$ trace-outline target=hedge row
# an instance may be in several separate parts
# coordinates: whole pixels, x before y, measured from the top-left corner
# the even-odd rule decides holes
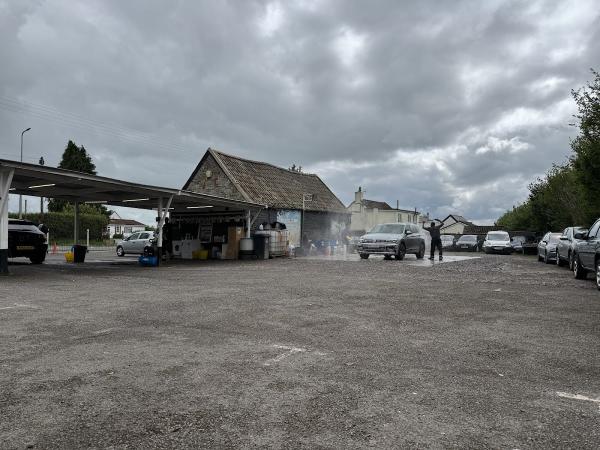
[[[49,212],[44,214],[38,213],[32,213],[24,215],[23,218],[36,224],[44,223],[49,228],[51,241],[65,239],[73,239],[74,229],[74,219],[73,214],[58,212]],[[79,214],[79,235],[81,240],[85,240],[86,234],[86,230],[90,229],[90,240],[102,240],[106,232],[108,224],[108,217],[98,214]],[[10,218],[17,218],[18,214],[10,214]]]

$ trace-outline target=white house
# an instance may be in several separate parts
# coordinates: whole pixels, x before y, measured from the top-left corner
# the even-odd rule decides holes
[[[473,226],[473,223],[469,221],[465,218],[463,216],[451,214],[446,217],[443,221],[443,225],[441,229],[441,234],[454,234],[452,235],[460,234],[464,234],[465,227]]]
[[[355,200],[346,208],[351,215],[350,231],[360,232],[364,232],[369,230],[377,224],[386,223],[395,223],[400,222],[419,223],[420,215],[418,211],[405,209],[393,208],[386,202],[376,201],[364,199],[364,194],[360,186],[357,192],[355,192]]]
[[[111,239],[115,234],[127,236],[133,233],[143,231],[145,230],[145,225],[137,221],[129,219],[123,219],[115,214],[109,219],[109,223],[107,227],[107,234]]]

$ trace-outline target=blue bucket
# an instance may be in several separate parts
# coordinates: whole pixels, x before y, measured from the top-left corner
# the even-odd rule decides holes
[[[141,255],[138,259],[140,265],[143,266],[153,267],[158,265],[158,258],[155,256],[147,256]]]

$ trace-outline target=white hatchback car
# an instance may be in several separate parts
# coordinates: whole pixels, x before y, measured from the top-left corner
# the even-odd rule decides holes
[[[154,232],[150,231],[140,232],[134,233],[129,236],[121,241],[117,242],[116,252],[119,257],[121,257],[128,253],[135,254],[143,254],[146,247],[150,247],[154,238]]]

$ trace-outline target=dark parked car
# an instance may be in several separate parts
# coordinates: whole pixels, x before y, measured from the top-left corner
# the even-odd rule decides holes
[[[573,234],[586,231],[585,228],[579,227],[567,227],[563,232],[560,238],[559,242],[557,246],[557,254],[556,261],[557,265],[562,266],[569,263],[569,267],[572,271],[572,253],[577,240],[575,238]]]
[[[23,220],[9,219],[8,226],[8,258],[21,257],[28,257],[33,264],[40,264],[45,260],[48,246],[46,240],[46,234],[48,230],[46,226],[42,224],[38,226],[31,222]]]
[[[476,252],[479,250],[479,246],[478,237],[475,235],[463,235],[456,241],[455,247],[457,251],[467,251]]]
[[[390,223],[377,225],[366,234],[360,238],[357,248],[360,258],[366,259],[372,254],[377,254],[384,255],[385,259],[390,259],[393,255],[398,260],[402,260],[406,253],[414,253],[420,259],[424,258],[425,250],[425,242],[424,235],[420,228],[416,225],[407,223]]]
[[[588,272],[595,272],[596,284],[600,290],[600,219],[598,219],[587,232],[578,232],[574,234],[575,239],[578,239],[574,247],[573,254],[573,271],[576,278],[585,278]]]
[[[524,253],[523,248],[523,244],[526,242],[526,238],[523,236],[513,236],[511,239],[511,245],[513,249],[515,252]]]
[[[556,252],[557,246],[561,236],[561,233],[555,233],[547,232],[543,237],[538,244],[537,251],[538,261],[543,261],[548,264],[556,259]]]
[[[519,231],[511,233],[511,244],[514,250],[523,254],[536,254],[537,250],[538,240],[533,232],[523,231]]]

